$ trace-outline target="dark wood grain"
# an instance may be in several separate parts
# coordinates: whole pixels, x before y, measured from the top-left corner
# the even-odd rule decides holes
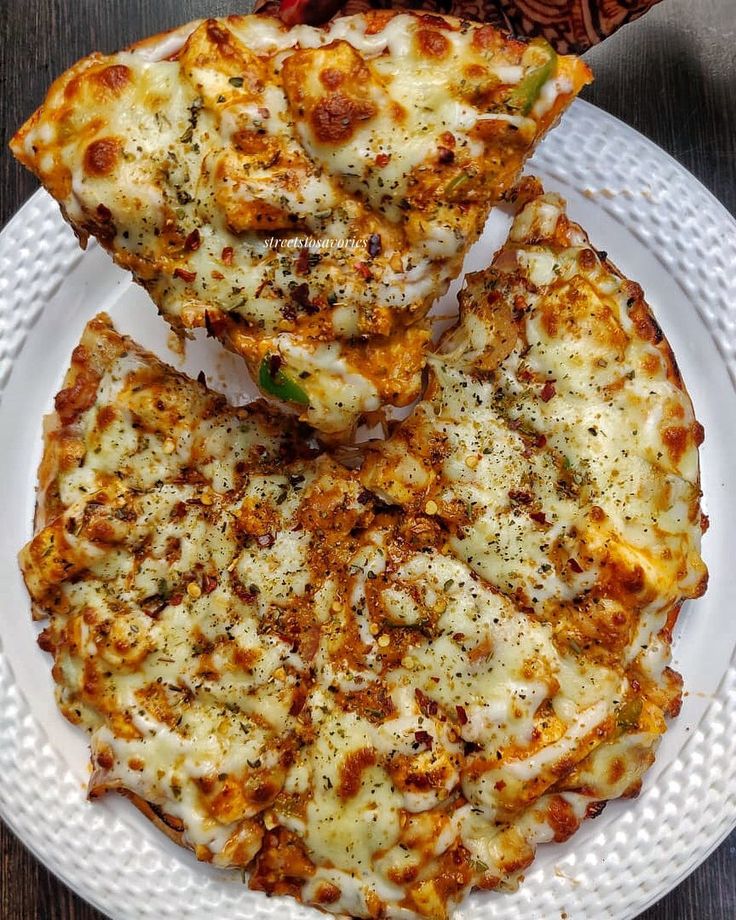
[[[598,79],[585,96],[648,136],[686,166],[735,214],[736,202],[736,0],[666,0],[642,20],[626,28],[588,55]],[[213,0],[0,0],[0,128],[4,148],[11,133],[41,100],[51,80],[67,66],[93,49],[112,51],[125,43],[199,16],[246,9],[246,4]],[[104,916],[75,896],[36,861],[4,825],[0,824],[0,920],[100,920]],[[695,872],[671,894],[640,916],[640,920],[734,920],[736,916],[736,832]],[[37,185],[4,150],[0,154],[0,225],[4,224]]]

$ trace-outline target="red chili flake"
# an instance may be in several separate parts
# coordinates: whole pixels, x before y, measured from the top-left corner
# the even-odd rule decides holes
[[[576,573],[580,574],[583,570],[579,563],[578,563],[576,559],[571,557],[568,561],[569,567]]]
[[[272,534],[268,533],[266,534],[260,535],[255,539],[258,545],[265,548],[269,548],[273,546],[275,542],[275,538]]]
[[[369,267],[366,263],[358,262],[355,267],[357,272],[364,278],[367,280],[372,280],[372,275]]]
[[[195,251],[199,249],[201,244],[201,240],[199,230],[195,228],[187,237],[185,241],[185,249],[189,251]]]
[[[111,211],[104,205],[100,203],[96,208],[97,214],[102,220],[106,221],[110,221],[112,217]]]
[[[299,275],[304,275],[308,274],[310,269],[309,254],[309,250],[305,248],[299,251],[296,261],[295,272]]]
[[[212,278],[216,280],[222,280],[224,279],[224,275],[220,272],[214,269],[211,273]]]
[[[424,716],[428,717],[437,715],[438,710],[438,704],[433,700],[428,697],[419,689],[415,689],[415,697],[420,710]]]
[[[426,730],[420,730],[413,733],[416,740],[419,744],[424,744],[427,748],[431,750],[433,746],[433,738]]]
[[[232,265],[234,252],[233,248],[228,246],[228,247],[223,248],[221,255],[221,259],[225,265]]]
[[[457,704],[456,711],[458,719],[461,725],[465,725],[468,721],[468,717],[466,712],[463,706]]]
[[[494,788],[498,791],[502,791],[505,788],[506,784],[504,780],[499,780],[494,784]]]
[[[605,809],[606,803],[605,801],[600,801],[598,802],[593,802],[587,806],[585,814],[587,818],[595,818],[599,816],[603,811]]]
[[[306,693],[300,690],[302,688],[296,688],[289,711],[289,715],[294,716],[298,716],[304,707],[306,700]]]
[[[177,606],[181,604],[183,599],[183,593],[175,593],[170,596],[169,601],[169,606]]]
[[[510,500],[515,503],[527,505],[531,503],[532,499],[532,495],[528,492],[520,490],[510,490],[508,493]]]
[[[547,442],[547,437],[543,434],[538,434],[534,440],[534,446],[541,449],[545,447]]]
[[[701,532],[704,534],[709,528],[710,524],[708,515],[701,513],[701,524],[700,522]]]
[[[174,270],[173,277],[181,279],[188,283],[190,283],[194,281],[198,273],[190,271],[178,267]]]
[[[168,601],[163,601],[154,606],[143,606],[142,608],[144,613],[152,620],[157,620],[162,612],[168,604]]]
[[[443,145],[449,148],[454,148],[456,145],[456,140],[454,134],[448,131],[443,133],[440,137]]]
[[[257,597],[257,592],[254,585],[248,587],[244,586],[237,577],[233,571],[230,575],[230,587],[239,599],[246,603],[253,603]]]
[[[201,587],[203,594],[209,594],[213,592],[217,586],[218,582],[218,578],[212,575],[205,574],[202,579]]]
[[[389,154],[381,153],[376,156],[375,160],[375,164],[380,167],[385,167],[389,162],[391,158]]]
[[[533,511],[529,513],[529,517],[536,522],[543,525],[548,523],[544,513],[540,511]]]
[[[440,164],[449,164],[453,162],[455,158],[455,154],[453,150],[443,146],[438,146],[438,160]]]
[[[318,307],[315,306],[310,299],[310,290],[307,283],[301,283],[294,288],[291,292],[292,300],[296,302],[302,309],[309,314],[318,312]]]
[[[266,119],[270,118],[270,110],[265,107],[258,107],[258,113],[262,119]]]
[[[555,396],[556,390],[554,383],[551,381],[547,381],[543,386],[540,394],[540,398],[545,402],[548,402]]]

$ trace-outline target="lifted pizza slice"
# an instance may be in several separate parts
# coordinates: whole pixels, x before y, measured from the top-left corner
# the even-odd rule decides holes
[[[196,22],[113,55],[94,54],[80,61],[54,83],[44,103],[10,143],[16,156],[40,178],[84,243],[91,234],[145,287],[162,314],[181,335],[201,326],[243,357],[260,389],[330,436],[348,438],[359,418],[386,405],[407,405],[418,395],[428,336],[425,314],[459,272],[468,247],[479,235],[490,209],[511,189],[527,156],[590,77],[587,67],[575,57],[558,56],[544,41],[521,42],[486,26],[445,17],[383,11],[343,18],[322,28],[288,28],[268,17],[240,16]]]

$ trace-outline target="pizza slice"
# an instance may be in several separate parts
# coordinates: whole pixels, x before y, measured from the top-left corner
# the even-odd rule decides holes
[[[56,198],[83,245],[91,234],[146,288],[161,313],[182,336],[201,326],[242,357],[262,391],[332,438],[347,438],[361,417],[386,405],[407,405],[418,395],[428,334],[424,315],[460,270],[466,250],[479,235],[491,207],[507,194],[535,145],[591,76],[577,58],[558,55],[541,39],[524,44],[488,26],[443,17],[383,11],[343,18],[322,28],[289,28],[268,17],[240,16],[196,22],[113,55],[92,54],[55,81],[43,105],[13,137],[11,149]]]
[[[703,435],[671,351],[637,284],[624,278],[566,214],[562,200],[530,182],[507,241],[488,270],[470,276],[461,297],[461,319],[430,360],[431,381],[424,399],[386,442],[373,445],[361,473],[364,484],[387,500],[437,517],[450,530],[450,550],[532,616],[550,624],[561,642],[591,660],[622,665],[648,698],[667,715],[679,711],[682,679],[668,667],[672,629],[683,600],[703,594],[708,575],[700,554],[700,537],[708,522],[700,510],[698,451]]]
[[[275,468],[310,451],[308,435],[295,420],[282,416],[261,400],[241,408],[231,407],[224,397],[168,366],[129,338],[118,334],[106,314],[99,314],[87,324],[55,402],[55,409],[44,421],[44,452],[39,471],[36,528],[44,528],[75,502],[104,490],[111,496],[130,489],[149,489],[159,482],[183,478],[211,491],[226,492],[242,488],[246,471],[257,462],[263,469]]]

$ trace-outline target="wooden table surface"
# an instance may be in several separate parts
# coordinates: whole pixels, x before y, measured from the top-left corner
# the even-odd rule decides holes
[[[736,0],[666,0],[640,21],[629,26],[587,55],[598,80],[583,96],[644,133],[680,161],[736,215]],[[0,128],[3,148],[13,131],[42,99],[48,84],[66,67],[91,50],[114,51],[121,45],[196,17],[248,9],[236,0],[101,0],[0,0]],[[26,851],[0,822],[0,920],[101,920],[102,915],[70,892]],[[736,916],[736,831],[697,871],[638,920],[734,920]],[[0,154],[0,225],[4,224],[37,185],[4,150]]]

